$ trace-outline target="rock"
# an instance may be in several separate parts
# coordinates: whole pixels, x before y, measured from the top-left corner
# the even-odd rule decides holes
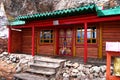
[[[91,68],[93,66],[91,65],[85,65],[86,68]]]
[[[22,70],[22,68],[21,67],[17,67],[16,72],[16,73],[20,73]]]
[[[77,69],[72,69],[73,74],[74,73],[78,73],[80,71]]]
[[[86,74],[90,74],[89,68],[86,68],[84,72]]]
[[[71,61],[67,61],[67,63],[66,61],[64,66],[68,67],[72,67],[72,62]]]
[[[95,72],[96,73],[93,73],[94,78],[95,77],[98,77],[99,75],[99,74]]]
[[[29,62],[30,61],[26,59],[22,59],[21,61],[20,59],[21,64],[25,64]]]
[[[54,80],[56,79],[52,77],[50,80]]]
[[[63,77],[68,78],[70,75],[67,73],[63,73]]]
[[[68,78],[64,77],[63,80],[71,80]]]
[[[99,72],[99,77],[101,78],[105,77],[104,76],[102,72]]]
[[[79,64],[78,63],[74,63],[72,66],[75,68],[79,67]]]
[[[81,63],[77,69],[80,71],[82,71],[84,68],[82,64]]]
[[[101,71],[104,73],[106,70],[106,65],[102,65],[104,66],[100,66]]]
[[[11,64],[12,62],[8,60],[7,61],[6,60],[7,64]]]
[[[92,80],[93,80],[94,77],[93,74],[89,74],[89,79]]]
[[[92,67],[93,71],[97,72],[96,73],[100,72],[100,67],[96,66]]]
[[[13,57],[12,60],[12,62],[16,62],[17,58],[15,57]]]
[[[8,56],[8,52],[4,52],[0,55],[3,56]]]
[[[70,76],[71,75],[73,77],[77,77],[77,73],[71,72]]]

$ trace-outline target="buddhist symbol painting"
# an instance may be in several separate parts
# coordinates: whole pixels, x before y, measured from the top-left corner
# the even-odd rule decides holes
[[[60,29],[59,32],[59,54],[66,55],[72,55],[72,29]]]

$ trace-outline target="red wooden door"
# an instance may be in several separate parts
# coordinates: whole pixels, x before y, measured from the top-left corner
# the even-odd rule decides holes
[[[72,36],[73,32],[72,29],[68,28],[66,29],[60,29],[59,32],[59,55],[63,55],[72,56],[73,51],[72,48],[72,40],[73,34]]]

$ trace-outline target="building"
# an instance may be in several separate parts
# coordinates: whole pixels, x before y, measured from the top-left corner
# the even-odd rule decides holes
[[[105,49],[105,43],[108,41],[112,41],[117,42],[115,41],[120,41],[120,6],[106,10],[100,10],[96,5],[92,4],[84,6],[76,8],[61,10],[56,11],[52,12],[41,13],[29,15],[22,16],[18,16],[15,20],[8,25],[9,31],[8,50],[9,53],[14,53],[16,52],[32,54],[33,56],[36,54],[52,55],[71,56],[84,57],[84,61],[86,62],[88,57],[98,58],[102,58],[106,56]]]

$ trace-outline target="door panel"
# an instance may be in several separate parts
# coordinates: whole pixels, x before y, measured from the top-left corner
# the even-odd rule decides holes
[[[59,54],[62,55],[67,55],[72,56],[72,32],[73,34],[72,29],[67,29],[69,28],[65,29],[60,29],[59,32]]]

